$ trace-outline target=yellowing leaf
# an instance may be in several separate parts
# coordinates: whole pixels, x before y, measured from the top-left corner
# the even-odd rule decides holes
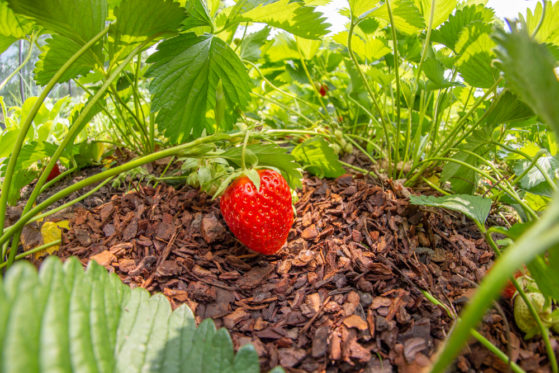
[[[43,239],[43,243],[47,244],[61,239],[61,228],[69,229],[69,220],[61,220],[63,221],[55,222],[49,221],[44,223],[41,228],[41,235]],[[35,258],[39,258],[47,254],[51,254],[57,251],[60,247],[59,243],[46,249],[42,251],[35,253]]]

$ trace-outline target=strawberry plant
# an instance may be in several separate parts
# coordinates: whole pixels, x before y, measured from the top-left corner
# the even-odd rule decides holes
[[[327,17],[319,11],[323,0],[224,1],[214,0],[0,0],[0,53],[17,41],[26,41],[27,53],[0,83],[1,92],[23,71],[33,69],[34,85],[42,87],[40,93],[14,105],[0,96],[3,130],[0,134],[0,269],[23,257],[22,231],[86,197],[81,195],[55,208],[51,206],[88,186],[122,185],[138,178],[153,184],[191,185],[220,200],[220,211],[227,227],[245,246],[259,253],[280,255],[295,221],[292,203],[305,175],[336,179],[350,171],[375,178],[379,186],[404,194],[411,188],[410,204],[453,210],[471,219],[498,259],[461,315],[447,312],[456,323],[433,366],[435,372],[446,370],[471,334],[504,361],[504,354],[473,329],[509,280],[508,294],[513,294],[517,326],[530,337],[542,338],[552,372],[558,369],[548,329],[556,327],[559,280],[557,276],[557,183],[559,164],[555,134],[559,133],[558,30],[559,4],[546,0],[506,26],[483,1],[439,0],[350,0],[340,12],[347,29],[329,36]],[[0,296],[0,341],[15,340],[0,345],[5,371],[32,370],[44,363],[72,368],[81,355],[84,367],[103,354],[99,364],[116,369],[130,364],[132,354],[144,351],[137,371],[161,365],[161,356],[171,355],[169,371],[179,371],[178,360],[201,371],[257,370],[254,352],[246,347],[233,356],[230,338],[205,321],[195,330],[190,312],[184,307],[171,313],[163,299],[127,288],[93,264],[84,275],[72,259],[64,267],[49,258],[38,276],[25,264],[17,264],[7,272]],[[70,356],[64,333],[90,317],[98,321],[98,298],[81,299],[77,286],[109,295],[111,308],[118,315],[105,330],[83,329],[103,334],[108,346],[90,346],[80,340],[80,355]],[[144,317],[158,324],[157,332],[189,340],[194,335],[205,341],[180,355],[168,337],[148,344],[123,312],[131,298],[148,310]],[[133,158],[127,162],[115,157],[97,173],[50,193],[49,187],[89,164],[100,165],[103,156],[124,148]],[[40,318],[50,320],[59,345],[42,346]],[[367,247],[356,230],[348,239],[366,251],[379,236],[367,231]],[[305,305],[318,315],[337,306],[311,298]],[[80,94],[54,99],[55,91],[68,82]],[[50,309],[79,302],[83,312],[52,313]],[[161,160],[166,163],[163,173],[150,174],[143,165]],[[119,327],[129,325],[139,340],[123,340]],[[320,241],[328,232],[318,234],[310,213],[308,236]],[[20,214],[7,225],[8,205],[19,205]],[[366,224],[370,216],[356,216],[343,207],[337,212]],[[54,350],[52,363],[33,353],[44,348]],[[20,326],[32,338],[26,346],[16,332]],[[375,324],[367,319],[367,325],[356,324],[360,332]],[[512,276],[525,265],[525,276]],[[19,202],[25,185],[30,192]],[[15,293],[35,286],[37,291]],[[340,259],[335,266],[344,267],[347,263]],[[58,296],[52,301],[46,290]],[[6,323],[13,315],[17,324]]]

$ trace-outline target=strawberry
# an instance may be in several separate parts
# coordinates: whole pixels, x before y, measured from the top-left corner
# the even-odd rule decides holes
[[[322,97],[326,96],[326,95],[328,91],[328,87],[324,84],[320,86],[319,91],[319,92]]]
[[[59,167],[57,163],[55,163],[54,167],[53,167],[48,176],[46,182],[47,180],[47,182],[52,180],[58,176],[59,176],[61,172],[60,171]]]
[[[266,255],[273,254],[279,250],[286,241],[290,229],[294,221],[291,191],[286,181],[278,172],[268,169],[257,170],[261,182],[259,191],[247,176],[238,177],[228,186],[220,200],[220,208],[225,221],[232,232],[242,243],[252,250]]]
[[[510,280],[508,280],[506,285],[501,294],[505,299],[512,299],[515,293],[516,293],[516,289],[513,284]],[[517,279],[524,274],[520,271],[518,271],[514,274],[514,278]]]

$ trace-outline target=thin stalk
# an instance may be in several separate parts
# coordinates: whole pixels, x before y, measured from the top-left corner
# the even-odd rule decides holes
[[[30,126],[37,113],[47,96],[63,75],[73,64],[78,59],[92,46],[104,36],[108,31],[110,26],[107,26],[82,47],[69,59],[64,64],[55,74],[43,90],[33,106],[21,127],[17,138],[12,149],[11,155],[5,173],[0,200],[0,234],[2,234],[5,220],[5,216],[7,205],[7,199],[11,187],[13,174],[16,166],[17,159]],[[43,184],[55,163],[53,162],[50,168],[43,179]]]
[[[422,176],[421,178],[424,183],[425,183],[433,189],[446,196],[450,195],[452,194],[442,189],[424,177]]]
[[[41,192],[45,191],[47,189],[52,185],[56,183],[63,178],[77,170],[77,167],[73,167],[73,168],[67,170],[62,173],[53,179],[46,183],[45,183],[41,189]]]
[[[526,373],[523,369],[514,362],[511,361],[510,357],[502,351],[475,329],[471,329],[470,334],[476,339],[486,348],[490,351],[494,353],[499,359],[509,365],[513,372],[518,373]],[[450,310],[448,306],[441,302],[431,294],[425,290],[421,290],[422,293],[431,303],[444,309],[447,314],[451,319],[456,320],[457,316],[454,312]]]
[[[246,164],[245,161],[246,148],[248,143],[248,140],[250,135],[250,131],[248,130],[246,130],[242,146],[241,155],[241,164],[243,171],[247,170]]]
[[[311,85],[314,92],[315,92],[318,99],[326,115],[328,114],[328,111],[320,93],[319,88],[315,85],[313,80],[307,67],[304,56],[303,55],[298,44],[297,42],[297,48],[300,58],[305,74]]]
[[[179,154],[203,144],[226,140],[231,140],[240,135],[239,133],[234,133],[232,134],[216,134],[196,139],[189,143],[183,144],[144,156],[138,158],[116,167],[110,169],[89,177],[74,184],[56,193],[27,212],[23,214],[18,221],[7,229],[0,237],[0,245],[2,245],[10,239],[14,233],[23,228],[32,218],[55,202],[85,187],[102,181],[108,178],[162,158]]]
[[[528,160],[532,160],[532,157],[525,153],[519,150],[513,148],[505,144],[493,141],[492,140],[491,144],[501,147],[505,149],[510,152],[517,154],[527,159]],[[555,191],[557,190],[557,187],[555,183],[536,161],[535,166],[540,172],[552,190]]]
[[[247,60],[243,60],[243,62],[248,64],[252,66],[259,74],[263,80],[275,90],[286,96],[290,97],[299,102],[303,103],[321,116],[326,122],[330,118],[320,111],[321,110],[316,109],[316,105],[309,102],[303,99],[298,96],[283,90],[275,85],[269,80],[267,79],[258,67],[258,66]]]
[[[547,1],[548,0],[542,0],[543,4],[542,14],[540,19],[534,31],[531,36],[533,38],[535,38],[540,29],[543,24],[546,15]]]
[[[22,259],[28,256],[45,250],[51,247],[61,244],[62,239],[58,239],[49,243],[39,246],[24,252],[16,256],[15,259],[18,260]],[[0,269],[1,269],[8,265],[8,262],[3,262],[5,263],[0,263]]]
[[[551,205],[541,219],[537,222],[514,244],[505,251],[497,260],[492,269],[485,277],[463,312],[449,336],[445,341],[443,348],[432,368],[431,373],[443,373],[452,362],[468,339],[471,330],[482,318],[486,310],[498,295],[511,275],[525,263],[529,262],[559,242],[559,197],[556,193]],[[552,370],[557,368],[551,360]]]
[[[13,72],[8,75],[5,80],[0,83],[0,91],[4,88],[7,83],[16,75],[17,75],[22,68],[27,64],[31,57],[32,56],[33,48],[34,43],[37,37],[37,34],[33,33],[31,36],[30,43],[30,47],[27,54],[26,54],[25,58],[22,62]]]
[[[265,100],[267,100],[271,102],[285,110],[290,112],[300,117],[308,122],[312,125],[316,124],[315,123],[314,121],[301,113],[299,113],[295,111],[289,107],[274,99],[263,95],[261,95],[255,92],[251,92],[251,94]]]
[[[94,188],[88,192],[83,194],[80,196],[54,209],[48,211],[42,214],[36,216],[30,220],[30,222],[37,221],[63,210],[83,200],[96,192],[105,185],[115,177],[109,177]]]
[[[395,101],[396,105],[396,128],[395,151],[395,163],[398,164],[400,160],[400,143],[401,121],[400,93],[400,85],[399,66],[398,43],[396,33],[395,24],[390,4],[390,0],[386,0],[387,9],[390,21],[391,27],[393,44],[394,62],[394,72],[396,83],[396,96],[397,96]],[[405,149],[407,149],[407,142],[404,146]]]
[[[378,112],[380,117],[386,143],[388,158],[388,163],[392,169],[392,145],[390,141],[388,129],[388,125],[384,117],[383,112],[380,107],[378,101],[369,84],[368,80],[364,74],[356,58],[352,48],[352,41],[353,33],[355,26],[354,20],[352,18],[348,34],[348,50],[350,57],[360,76],[363,82],[369,96],[373,102],[373,104]]]

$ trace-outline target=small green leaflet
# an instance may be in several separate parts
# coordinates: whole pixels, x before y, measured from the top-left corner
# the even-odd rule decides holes
[[[528,26],[528,30],[531,35],[538,26],[539,30],[536,36],[536,41],[544,43],[550,43],[559,46],[559,22],[556,21],[559,19],[559,2],[547,0],[543,0],[546,2],[546,10],[544,19],[540,27],[539,25],[543,11],[542,2],[538,1],[533,13],[528,7],[526,17],[526,22]],[[519,16],[523,19],[522,15]]]
[[[398,31],[408,34],[414,34],[426,27],[422,14],[412,0],[392,0],[390,3],[395,26]],[[374,17],[379,18],[385,21],[385,23],[390,23],[390,18],[386,3],[381,6],[368,13],[367,17]]]
[[[298,2],[287,0],[281,0],[270,3],[262,4],[239,15],[232,21],[237,22],[250,22],[265,23],[271,26],[283,29],[295,35],[309,39],[317,39],[328,33],[329,24],[325,22],[325,18],[312,7],[306,6]]]
[[[411,196],[410,198],[410,202],[415,205],[418,205],[445,208],[462,213],[481,225],[484,224],[489,214],[491,207],[491,199],[470,195],[455,195],[439,197],[429,196]]]
[[[0,53],[7,49],[16,40],[25,38],[27,34],[31,33],[33,24],[22,17],[17,17],[9,7],[7,2],[0,0]]]
[[[63,265],[58,258],[50,256],[44,261],[38,274],[35,268],[27,262],[19,262],[13,265],[0,283],[0,356],[0,370],[7,373],[69,371],[90,372],[94,371],[184,373],[242,373],[256,373],[260,371],[257,353],[251,345],[245,345],[235,354],[230,336],[224,328],[217,330],[211,318],[204,320],[198,327],[190,309],[184,304],[173,311],[167,299],[161,294],[152,296],[142,288],[133,289],[122,283],[115,274],[108,274],[104,268],[92,261],[85,272],[77,258],[69,258]]]
[[[209,13],[210,13],[203,0],[188,0],[186,3],[186,9],[189,16],[185,21],[184,26],[187,30],[192,28],[197,27],[207,26],[212,27],[213,23],[212,18]]]
[[[504,30],[498,30],[494,36],[494,40],[499,44],[496,52],[500,61],[499,65],[504,72],[507,82],[515,93],[526,103],[555,131],[557,137],[559,134],[559,105],[557,105],[557,97],[559,97],[559,84],[554,72],[556,66],[554,57],[549,52],[545,45],[539,44],[532,39],[525,29],[518,29],[515,24],[511,24],[512,32],[507,34]]]
[[[280,147],[274,144],[252,144],[247,146],[247,148],[257,159],[256,165],[259,167],[270,167],[278,169],[286,180],[291,189],[295,189],[302,186],[301,179],[302,179],[302,175],[298,165],[293,155],[287,153],[286,149]],[[241,167],[241,147],[236,147],[227,150],[219,156],[226,159],[227,159],[236,165]]]
[[[200,136],[205,128],[208,133],[214,133],[214,128],[210,126],[206,117],[207,110],[215,108],[218,80],[222,82],[224,96],[229,115],[224,115],[229,126],[236,118],[236,110],[245,108],[249,100],[249,78],[246,68],[237,55],[228,45],[216,36],[209,34],[197,36],[193,33],[188,33],[167,40],[159,44],[157,52],[150,56],[147,62],[152,64],[147,73],[148,77],[154,77],[149,87],[152,94],[152,111],[157,113],[157,122],[159,127],[172,142],[179,142]]]
[[[116,36],[122,40],[127,41],[136,41],[159,33],[176,31],[186,17],[185,9],[180,7],[177,3],[170,0],[123,0],[115,11],[117,20],[114,29]]]
[[[264,27],[263,29],[258,31],[254,33],[249,34],[242,40],[240,48],[240,55],[243,60],[247,60],[252,62],[256,62],[260,58],[261,54],[260,48],[265,44],[269,35],[270,31],[270,27]]]
[[[314,137],[305,141],[294,148],[292,154],[296,160],[305,166],[305,169],[314,175],[321,177],[334,178],[338,177],[345,173],[345,170],[339,161],[338,157],[323,139],[318,137]]]

